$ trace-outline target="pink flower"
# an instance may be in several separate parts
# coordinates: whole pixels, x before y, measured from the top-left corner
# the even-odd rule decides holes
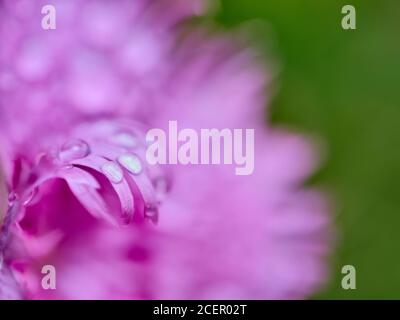
[[[329,250],[329,219],[324,199],[318,192],[303,187],[303,182],[315,169],[316,157],[307,141],[298,135],[267,127],[263,120],[266,87],[269,82],[267,68],[255,62],[255,52],[241,48],[226,36],[210,35],[200,28],[185,34],[180,32],[184,19],[203,12],[205,2],[180,0],[98,1],[53,1],[57,11],[57,29],[45,31],[40,27],[42,1],[3,1],[0,8],[0,100],[2,163],[9,192],[9,208],[0,239],[0,248],[4,260],[0,283],[0,297],[42,299],[225,299],[304,298],[315,292],[326,278],[326,255]],[[251,176],[235,176],[230,165],[180,165],[152,166],[147,163],[145,133],[149,128],[166,128],[169,120],[177,120],[183,128],[255,128],[255,170]],[[56,268],[57,287],[54,291],[42,288],[42,267],[49,264]]]

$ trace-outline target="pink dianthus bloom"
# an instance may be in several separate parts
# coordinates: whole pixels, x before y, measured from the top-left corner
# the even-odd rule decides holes
[[[41,9],[48,1],[34,0],[0,0],[0,138],[2,167],[8,192],[8,207],[0,235],[0,298],[61,299],[278,299],[304,298],[314,293],[326,278],[326,256],[329,250],[329,215],[324,199],[318,192],[304,187],[303,182],[315,170],[316,157],[307,141],[298,135],[268,127],[263,121],[263,108],[267,100],[268,71],[256,59],[253,50],[242,49],[226,36],[211,35],[200,29],[182,33],[183,21],[206,10],[205,1],[171,0],[102,1],[90,0],[51,1],[58,12],[56,30],[43,30]],[[146,130],[166,127],[169,120],[175,120],[184,128],[255,128],[255,166],[253,175],[236,176],[229,165],[184,165],[154,166],[146,163]],[[56,290],[47,290],[42,285],[42,268],[48,264],[56,269]]]

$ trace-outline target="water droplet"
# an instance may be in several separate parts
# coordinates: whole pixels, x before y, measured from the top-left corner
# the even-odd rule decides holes
[[[147,205],[145,209],[144,215],[146,219],[148,219],[154,223],[156,224],[158,222],[158,218],[159,214],[158,209],[156,205]]]
[[[132,154],[127,154],[123,155],[118,158],[118,162],[131,173],[137,175],[141,173],[142,171],[142,165],[140,159],[136,156]]]
[[[77,139],[76,140],[72,140],[67,142],[63,145],[58,153],[58,158],[64,162],[68,162],[86,157],[90,152],[90,147],[85,141]]]
[[[104,174],[111,182],[115,183],[119,183],[122,181],[123,177],[123,172],[121,168],[115,163],[110,161],[110,162],[105,163],[101,168],[101,170]]]
[[[38,188],[34,188],[29,194],[25,200],[23,201],[23,205],[26,206],[31,205],[29,204],[33,204],[32,202],[35,197],[36,196],[38,192]]]
[[[132,147],[130,148],[136,147],[138,143],[136,138],[131,134],[127,132],[120,132],[110,138],[112,142],[113,142],[121,146],[128,147]]]

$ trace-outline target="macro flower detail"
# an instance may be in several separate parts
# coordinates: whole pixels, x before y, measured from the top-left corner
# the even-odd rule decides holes
[[[145,148],[143,137],[140,142],[139,134],[133,132],[134,125],[119,126],[112,122],[107,123],[103,121],[77,127],[76,139],[72,133],[70,138],[59,147],[49,151],[41,156],[37,164],[30,170],[30,174],[36,177],[27,180],[33,180],[30,185],[26,185],[22,187],[28,195],[23,205],[27,205],[35,198],[39,198],[38,190],[40,185],[53,178],[60,178],[64,179],[73,193],[86,209],[93,215],[118,226],[119,222],[128,223],[134,218],[135,212],[144,217],[150,215],[155,221],[157,217],[157,194],[152,178],[155,174],[155,168],[150,169],[145,167],[145,163],[142,159]],[[109,208],[113,195],[118,197],[119,205]],[[158,179],[163,179],[162,174],[158,173]],[[84,136],[85,140],[79,139]],[[103,200],[106,196],[108,201]],[[114,215],[119,212],[118,217]]]
[[[3,260],[0,278],[0,298],[55,299],[252,299],[304,298],[314,293],[327,277],[326,257],[330,250],[330,221],[324,197],[317,191],[304,187],[303,182],[316,169],[317,157],[310,143],[300,135],[271,127],[263,121],[263,108],[269,97],[270,72],[256,58],[256,52],[237,43],[227,35],[210,34],[201,26],[184,33],[185,20],[205,12],[207,1],[160,0],[116,1],[92,0],[54,1],[58,17],[56,30],[43,31],[40,27],[40,9],[45,1],[0,1],[0,69],[0,118],[5,125],[0,129],[1,163],[8,192],[8,208],[0,235],[0,254]],[[152,128],[166,128],[170,120],[178,121],[180,125],[197,130],[204,128],[250,128],[255,130],[255,166],[253,175],[235,176],[230,165],[149,165],[146,160],[146,132]],[[53,265],[57,271],[57,288],[49,291],[41,286],[43,265]]]

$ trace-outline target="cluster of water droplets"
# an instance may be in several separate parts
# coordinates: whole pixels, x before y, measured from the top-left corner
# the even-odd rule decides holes
[[[118,183],[122,181],[123,177],[123,173],[122,168],[124,168],[134,175],[140,174],[143,170],[143,166],[141,161],[138,156],[133,153],[128,152],[119,156],[117,160],[118,163],[111,161],[104,164],[101,169],[103,174],[113,183]],[[73,139],[65,143],[60,149],[58,153],[58,158],[64,163],[68,166],[72,161],[84,158],[89,155],[91,151],[88,143],[82,140],[77,139]],[[124,142],[131,148],[132,144],[129,139],[125,136],[120,136],[119,139],[124,138]]]
[[[100,170],[108,180],[114,184],[122,183],[124,177],[124,170],[127,170],[133,177],[142,174],[146,174],[146,167],[140,158],[135,154],[134,150],[146,145],[143,140],[142,142],[134,133],[123,130],[110,135],[107,139],[107,142],[122,148],[123,152],[114,160],[110,160],[106,162],[101,166]],[[58,151],[57,157],[66,168],[73,166],[70,164],[77,160],[82,159],[90,155],[92,151],[88,142],[80,139],[71,139],[63,144]],[[161,203],[164,199],[168,191],[168,182],[165,176],[160,175],[156,178],[152,179],[152,184],[156,193],[157,203]],[[144,213],[145,217],[154,222],[158,221],[158,204],[150,203],[152,204],[146,204]]]
[[[115,161],[108,160],[101,166],[100,170],[108,180],[114,184],[122,182],[124,178],[124,170],[126,170],[134,177],[142,174],[146,174],[146,166],[138,156],[134,152],[135,148],[139,148],[141,143],[135,135],[125,131],[121,131],[107,138],[109,142],[122,148],[123,152],[119,155]],[[38,187],[34,187],[30,186],[25,193],[17,193],[15,190],[10,192],[8,198],[8,209],[0,233],[0,271],[3,263],[3,253],[6,248],[10,232],[11,226],[21,208],[31,205],[37,201]],[[74,161],[85,158],[92,153],[89,143],[80,139],[70,139],[63,144],[57,151],[55,155],[56,161],[65,168],[72,168]],[[156,196],[157,203],[145,203],[144,217],[154,222],[158,221],[158,205],[164,200],[169,188],[169,183],[165,176],[160,175],[151,180]]]
[[[135,176],[149,173],[146,165],[136,153],[135,150],[141,148],[145,145],[144,141],[139,141],[135,135],[125,131],[122,131],[107,137],[107,141],[119,147],[123,151],[115,160],[108,160],[101,166],[100,170],[109,181],[114,184],[122,183],[124,176],[124,170],[128,171],[134,181]],[[10,240],[10,236],[13,223],[17,220],[17,215],[24,208],[33,204],[41,197],[38,196],[39,184],[34,179],[24,188],[18,189],[9,193],[8,198],[8,208],[2,225],[0,231],[0,279],[2,274],[9,274],[9,271],[4,263],[4,256]],[[90,142],[79,139],[69,139],[63,145],[50,155],[56,165],[66,169],[74,167],[74,161],[86,158],[93,152],[90,146]],[[144,213],[144,218],[156,223],[158,219],[159,204],[164,200],[169,188],[169,183],[165,176],[157,174],[155,179],[153,175],[148,176],[152,176],[151,181],[155,193],[156,203],[145,203]],[[32,176],[44,169],[39,165],[32,170]]]

